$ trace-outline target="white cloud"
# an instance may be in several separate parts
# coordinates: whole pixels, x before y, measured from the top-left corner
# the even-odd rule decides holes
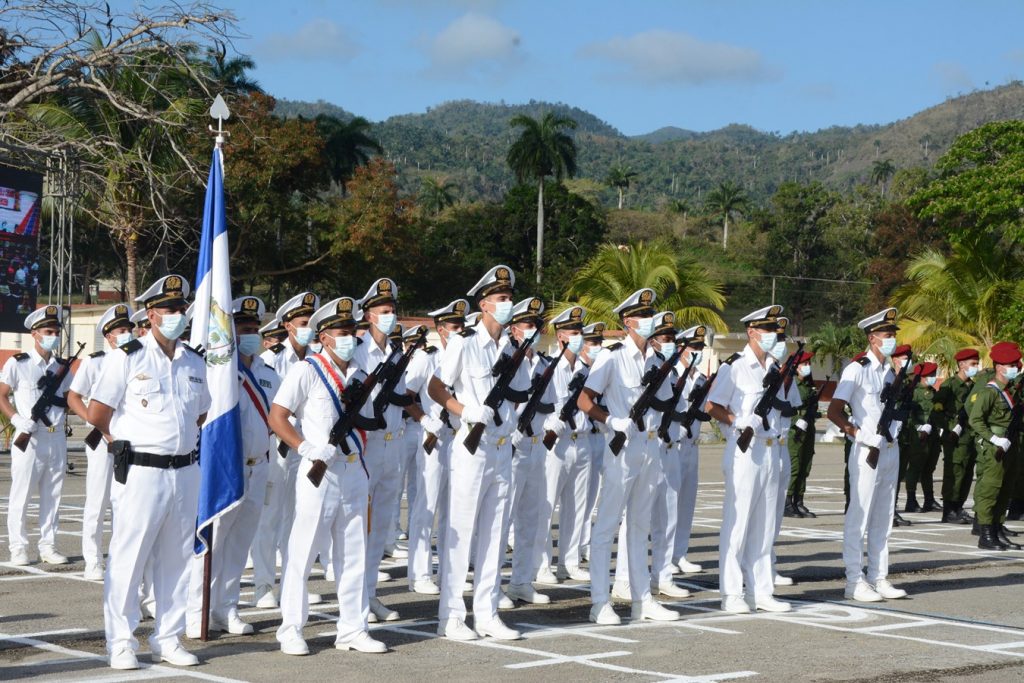
[[[593,43],[581,49],[581,56],[610,61],[618,70],[611,75],[634,81],[698,85],[721,82],[761,82],[778,78],[778,72],[767,65],[757,51],[724,43],[703,41],[686,33],[663,30],[651,30],[626,37],[619,36],[603,42]]]
[[[954,90],[961,91],[970,90],[975,87],[974,81],[965,67],[958,63],[952,62],[938,62],[933,67],[933,71],[943,88],[950,91]]]
[[[362,48],[354,38],[344,29],[333,21],[323,18],[315,18],[292,32],[282,32],[272,34],[258,44],[255,50],[256,54],[272,59],[290,59],[302,61],[349,61],[361,52]]]
[[[485,72],[499,71],[517,62],[521,56],[520,44],[521,40],[518,32],[487,16],[471,12],[460,17],[446,27],[427,44],[426,51],[430,61],[428,72],[436,76],[463,76]]]

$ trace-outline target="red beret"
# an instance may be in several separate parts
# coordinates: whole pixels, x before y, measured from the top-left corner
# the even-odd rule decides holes
[[[913,371],[915,374],[923,376],[921,377],[930,376],[937,373],[938,367],[936,363],[932,362],[926,362],[922,363],[915,364]]]
[[[1021,353],[1020,349],[1015,343],[1009,342],[998,342],[991,347],[990,356],[993,362],[998,364],[1009,365],[1015,364],[1021,360]]]
[[[894,356],[909,355],[912,353],[912,349],[911,345],[907,344],[903,344],[896,347],[891,355]]]
[[[810,360],[814,357],[814,353],[810,352],[803,352],[797,360],[798,365],[810,362]]]
[[[954,358],[957,362],[975,359],[980,359],[979,352],[975,349],[969,348],[965,348],[960,350],[955,354]]]

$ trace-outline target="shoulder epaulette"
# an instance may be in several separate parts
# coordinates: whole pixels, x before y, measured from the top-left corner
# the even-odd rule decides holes
[[[141,349],[143,345],[138,339],[134,339],[118,347],[127,354],[133,353]]]
[[[476,334],[476,330],[473,328],[466,328],[460,332],[459,331],[459,335],[465,338],[468,338]]]
[[[623,347],[623,343],[621,342],[617,342],[607,347],[608,352],[609,351],[616,351],[622,348]]]
[[[279,354],[286,347],[281,343],[277,343],[273,345],[267,349],[274,354]]]
[[[18,361],[22,361],[27,360],[30,356],[27,352],[23,352],[15,355],[14,358]]]
[[[738,352],[731,355],[730,357],[723,361],[723,364],[728,365],[732,364],[742,356],[742,354]]]
[[[432,345],[428,346],[423,349],[427,354],[432,354],[437,352],[438,348]]]
[[[864,358],[861,358],[856,361],[859,365],[864,366],[866,366],[870,364],[870,360],[866,357],[862,357]]]
[[[99,350],[90,354],[89,355],[90,358],[96,358],[101,357],[105,355],[105,350]]]

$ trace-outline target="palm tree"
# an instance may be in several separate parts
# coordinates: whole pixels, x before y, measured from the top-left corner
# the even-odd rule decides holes
[[[695,258],[678,255],[666,244],[637,242],[626,245],[604,244],[592,258],[576,272],[565,294],[565,302],[553,304],[554,315],[575,303],[585,307],[589,322],[603,321],[612,328],[620,328],[618,316],[612,310],[632,292],[644,287],[651,287],[657,294],[656,306],[660,310],[671,310],[676,314],[678,326],[685,327],[700,324],[709,326],[719,333],[727,332],[727,327],[719,312],[725,306],[724,284],[714,276]]]
[[[539,285],[542,279],[544,215],[543,194],[545,177],[552,176],[557,180],[575,176],[577,151],[574,139],[564,130],[577,128],[577,121],[551,112],[545,112],[540,120],[524,115],[517,115],[510,120],[510,127],[523,129],[520,135],[510,146],[506,160],[519,182],[536,181],[538,187],[536,281]]]
[[[731,215],[737,213],[743,213],[747,208],[749,204],[748,198],[742,188],[729,181],[722,183],[716,188],[709,192],[705,201],[705,206],[711,215],[719,217],[723,220],[723,249],[727,249],[729,222]]]
[[[379,142],[368,135],[372,125],[365,117],[357,116],[346,122],[336,117],[320,113],[315,119],[317,130],[324,139],[324,150],[332,179],[340,185],[343,195],[346,191],[344,186],[351,178],[356,168],[367,164],[372,153],[380,154],[384,151]]]
[[[422,207],[432,215],[436,215],[455,204],[455,194],[458,185],[451,181],[432,176],[422,178],[421,189],[419,195],[419,200]]]
[[[810,335],[808,345],[810,350],[816,354],[820,360],[827,358],[831,360],[832,376],[837,375],[843,363],[844,359],[848,359],[862,350],[866,345],[864,335],[856,326],[839,326],[832,322],[827,322],[815,333]]]
[[[605,180],[606,184],[616,189],[618,193],[618,209],[622,211],[624,200],[624,193],[629,189],[631,182],[638,174],[628,167],[618,165],[611,167]]]
[[[246,72],[255,69],[255,62],[248,56],[238,56],[228,59],[225,45],[220,45],[219,49],[208,48],[206,54],[206,63],[210,78],[219,85],[226,92],[240,95],[264,92],[256,80],[250,78]]]
[[[894,175],[897,169],[890,159],[886,159],[873,162],[870,175],[871,182],[881,186],[881,192],[883,196],[885,195],[886,185],[891,177]]]

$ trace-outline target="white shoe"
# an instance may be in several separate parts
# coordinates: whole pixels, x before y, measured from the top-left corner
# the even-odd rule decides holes
[[[590,574],[588,570],[575,566],[559,566],[556,575],[559,579],[568,579],[576,581],[590,581]]]
[[[398,542],[399,541],[407,541],[408,539],[408,534],[404,531],[400,531],[397,537]]]
[[[859,602],[878,602],[883,600],[883,597],[877,592],[865,581],[862,579],[853,584],[847,584],[844,594],[846,599],[852,599]]]
[[[472,641],[478,638],[477,633],[468,627],[462,619],[453,618],[449,618],[446,622],[438,625],[438,635],[457,641]]]
[[[422,579],[414,582],[411,591],[416,593],[428,595],[436,595],[440,594],[440,589],[431,579]]]
[[[473,592],[474,588],[473,583],[467,581],[464,584],[462,593],[469,593]]]
[[[335,648],[341,650],[354,650],[365,653],[383,653],[387,651],[387,647],[383,642],[373,639],[367,631],[362,631],[350,640],[342,642],[335,642]]]
[[[735,614],[747,614],[751,612],[751,608],[743,598],[744,597],[733,595],[728,595],[723,597],[721,607],[722,611]]]
[[[521,633],[514,629],[507,627],[499,618],[495,618],[485,623],[476,625],[475,631],[480,638],[490,637],[496,640],[509,641],[522,639]]]
[[[505,589],[504,593],[512,600],[518,600],[532,604],[550,604],[550,597],[535,590],[531,584],[509,584]]]
[[[201,625],[197,624],[187,623],[185,633],[186,638],[193,640],[201,640]],[[213,629],[211,624],[211,626],[211,632]]]
[[[879,579],[873,587],[875,592],[885,599],[899,599],[907,597],[907,591],[894,587],[887,579]]]
[[[631,618],[636,621],[648,620],[657,621],[673,621],[681,619],[681,614],[663,606],[652,598],[647,599],[632,603],[632,607]]]
[[[199,664],[198,658],[184,649],[180,644],[176,644],[167,652],[155,650],[151,650],[151,659],[153,663],[167,662],[167,663],[178,666],[194,666]]]
[[[369,602],[369,610],[381,621],[396,621],[400,619],[400,617],[397,611],[392,610],[384,605],[379,598],[373,597]]]
[[[372,624],[379,623],[379,621],[375,614],[371,611],[368,614],[367,619],[367,623]]]
[[[384,555],[393,559],[404,559],[408,558],[408,551],[397,546],[390,549],[385,549]]]
[[[614,582],[612,590],[612,595],[613,597],[621,600],[632,601],[632,596],[630,587],[628,582]]]
[[[254,569],[254,562],[251,554],[248,554],[244,569],[249,570]]]
[[[53,565],[62,565],[68,563],[68,558],[52,548],[40,548],[39,551],[40,560],[45,563]]]
[[[690,597],[690,593],[687,589],[680,587],[670,581],[669,582],[655,583],[652,582],[651,587],[652,593],[656,593],[664,596],[676,598],[685,598]]]
[[[248,635],[254,633],[254,627],[250,624],[241,620],[237,613],[231,612],[228,616],[224,623],[220,624],[229,634],[238,635]]]
[[[703,570],[701,565],[686,560],[686,558],[681,558],[676,564],[681,572],[685,574],[701,573]]]
[[[288,655],[299,656],[309,655],[309,650],[305,640],[300,637],[296,637],[285,641],[281,641],[281,652]]]
[[[155,601],[151,601],[147,598],[140,603],[140,615],[143,620],[147,619],[151,620],[155,619]]]
[[[328,564],[324,571],[324,579],[329,582],[333,583],[335,580],[335,575],[333,567],[333,564]]]
[[[104,567],[100,564],[87,564],[83,573],[83,578],[88,580],[99,581],[104,580]]]
[[[609,602],[603,602],[592,606],[589,617],[589,620],[600,625],[617,625],[621,624],[621,620],[614,610]]]
[[[12,550],[9,564],[16,566],[26,566],[30,564],[30,561],[27,550],[23,549]]]
[[[775,574],[773,581],[775,586],[785,587],[794,585],[794,581],[791,577],[787,577],[779,574]]]
[[[130,670],[139,669],[140,667],[135,654],[131,648],[127,647],[123,647],[109,656],[109,666],[114,669],[123,670]]]
[[[544,566],[537,573],[535,582],[544,585],[558,585],[559,583],[558,579],[551,570],[550,567]]]
[[[777,613],[788,612],[792,611],[791,603],[778,600],[771,596],[756,599],[754,607],[758,610]]]
[[[515,608],[515,601],[512,599],[502,591],[499,598],[498,607],[499,610],[507,610]]]
[[[378,571],[377,576],[377,582],[380,583],[391,581],[393,577],[389,573],[382,571]]]
[[[323,603],[323,596],[319,593],[310,591],[307,595],[308,597],[308,605],[315,605]]]
[[[278,603],[273,591],[273,587],[266,585],[256,586],[254,594],[255,602],[256,607],[262,609],[272,609],[278,607]]]

